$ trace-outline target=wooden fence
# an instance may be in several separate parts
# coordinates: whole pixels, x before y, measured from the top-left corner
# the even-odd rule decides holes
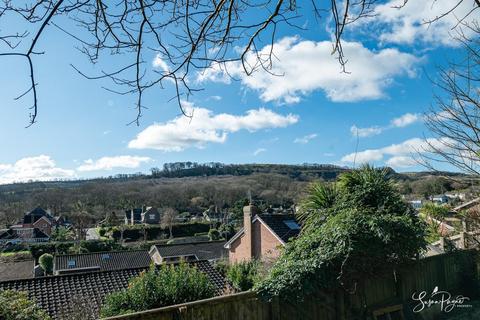
[[[412,299],[412,294],[416,292],[425,291],[429,293],[436,287],[443,290],[468,296],[476,295],[475,290],[478,286],[479,274],[479,254],[475,251],[459,251],[451,253],[422,259],[386,276],[379,278],[367,279],[358,285],[354,293],[349,293],[342,289],[324,290],[304,297],[303,301],[284,301],[276,298],[269,302],[264,301],[257,297],[254,292],[246,292],[208,299],[110,318],[109,320],[220,320],[267,320],[271,319],[286,320],[296,319],[339,320],[375,319],[374,313],[380,310],[398,310],[396,314],[401,314],[403,319],[436,319],[435,309],[427,310],[421,314],[415,314],[411,311],[416,303]]]

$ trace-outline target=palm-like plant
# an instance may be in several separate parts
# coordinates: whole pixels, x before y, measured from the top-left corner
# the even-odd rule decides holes
[[[327,209],[333,207],[339,195],[336,185],[333,183],[315,182],[309,186],[306,198],[301,202],[299,211],[297,213],[297,219],[305,227],[311,226],[326,219],[327,214]]]

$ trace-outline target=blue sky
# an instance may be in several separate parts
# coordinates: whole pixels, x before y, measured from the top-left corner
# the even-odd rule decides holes
[[[423,115],[432,105],[433,88],[428,77],[436,78],[436,66],[444,64],[447,58],[458,58],[462,53],[451,36],[456,17],[469,10],[469,5],[458,8],[455,14],[427,27],[421,24],[425,17],[433,17],[454,1],[446,1],[432,6],[431,1],[411,1],[400,11],[391,7],[397,1],[388,1],[376,8],[377,17],[354,24],[347,29],[343,44],[349,73],[340,73],[340,66],[331,53],[331,38],[326,23],[316,23],[313,16],[304,15],[298,23],[307,27],[305,31],[289,28],[280,28],[274,48],[277,58],[273,70],[284,77],[276,77],[260,72],[248,77],[242,74],[236,64],[227,65],[228,71],[239,80],[230,80],[218,67],[192,77],[190,81],[204,90],[193,95],[183,104],[195,113],[192,120],[181,116],[177,104],[169,100],[173,93],[171,87],[150,89],[145,95],[145,110],[139,126],[126,124],[135,119],[134,96],[121,96],[101,89],[107,82],[85,80],[71,68],[70,62],[90,73],[115,67],[126,58],[105,56],[97,66],[91,66],[75,48],[76,42],[51,25],[38,45],[46,54],[35,57],[40,111],[36,124],[26,129],[30,102],[28,96],[19,101],[12,99],[28,87],[28,68],[22,59],[9,57],[0,59],[0,184],[16,181],[85,178],[135,172],[148,172],[151,167],[161,167],[165,162],[183,161],[237,163],[330,163],[347,166],[367,162],[377,165],[388,165],[399,171],[413,171],[423,169],[412,161],[411,153],[424,146],[423,137],[430,137],[423,123]],[[160,57],[144,57],[153,69],[169,68]],[[16,20],[0,19],[0,30],[21,27]]]

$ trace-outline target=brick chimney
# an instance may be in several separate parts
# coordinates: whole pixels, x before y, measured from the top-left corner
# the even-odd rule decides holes
[[[253,247],[252,224],[252,219],[255,215],[257,213],[257,209],[253,204],[249,204],[243,208],[244,219],[244,223],[245,245],[246,256],[250,258],[247,260],[249,260],[254,256],[253,253]]]

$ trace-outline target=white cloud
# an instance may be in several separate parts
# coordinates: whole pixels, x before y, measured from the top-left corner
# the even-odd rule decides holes
[[[27,157],[19,160],[13,164],[0,164],[0,184],[5,184],[17,182],[40,181],[47,181],[72,178],[76,175],[73,170],[63,169],[57,167],[55,161],[49,157],[51,156],[41,155],[34,157]]]
[[[357,126],[353,125],[350,129],[352,136],[367,137],[368,137],[381,134],[382,133],[384,129],[380,127],[376,126],[365,128],[358,128]]]
[[[359,152],[349,154],[341,158],[342,163],[343,162],[356,163],[368,163],[382,160],[383,158],[383,153],[379,150],[367,150]]]
[[[310,140],[311,140],[317,137],[317,134],[315,133],[298,138],[297,137],[294,141],[294,143],[302,144],[306,144],[310,142]]]
[[[204,148],[207,143],[224,143],[229,134],[242,130],[246,130],[252,132],[264,129],[287,127],[298,122],[299,118],[297,115],[289,114],[285,116],[264,108],[248,110],[245,115],[235,115],[224,113],[215,115],[211,110],[199,107],[194,108],[192,104],[184,103],[188,114],[193,114],[192,118],[183,116],[179,116],[165,123],[158,123],[151,125],[138,134],[136,138],[132,140],[128,143],[129,148],[140,149],[152,149],[161,150],[169,152],[174,151],[178,152],[190,147]]]
[[[422,119],[421,115],[417,114],[407,113],[398,118],[396,118],[391,121],[391,125],[394,127],[405,127],[414,123],[421,120]]]
[[[423,120],[422,116],[418,114],[407,113],[397,118],[395,118],[390,121],[390,125],[381,127],[379,126],[375,126],[363,128],[360,128],[354,125],[350,128],[351,135],[355,137],[358,135],[358,137],[369,137],[381,134],[385,131],[394,128],[402,128]]]
[[[159,69],[162,71],[167,72],[169,71],[169,67],[167,63],[161,58],[160,54],[157,54],[153,60],[152,62],[152,66],[157,69]]]
[[[256,156],[260,154],[261,153],[263,153],[267,151],[267,149],[263,148],[258,148],[258,149],[254,151],[253,155]]]
[[[434,0],[408,1],[403,8],[394,8],[403,4],[405,0],[391,0],[375,8],[375,15],[371,18],[374,23],[378,23],[380,31],[379,39],[383,42],[401,44],[413,44],[419,41],[426,43],[437,45],[454,46],[458,44],[451,38],[455,33],[454,29],[457,25],[477,4],[473,1],[444,0],[440,1]],[[440,16],[456,6],[460,1],[461,3],[451,13],[430,24],[426,23]],[[466,23],[471,23],[477,14],[474,13],[462,21]],[[467,28],[463,28],[467,36],[473,32]],[[372,29],[370,25],[369,29],[370,33]]]
[[[413,158],[414,155],[433,151],[430,146],[432,146],[441,150],[446,148],[446,145],[455,143],[451,139],[445,138],[430,138],[426,139],[416,138],[412,138],[401,143],[392,145],[378,149],[371,149],[355,153],[348,154],[341,158],[341,162],[354,163],[368,163],[382,160],[386,156],[392,156],[386,160],[386,164],[395,167],[407,167],[415,165],[416,163]]]
[[[389,166],[395,168],[402,168],[411,167],[418,164],[415,160],[415,159],[410,156],[394,156],[387,160],[386,163]]]
[[[343,73],[337,60],[332,54],[332,43],[328,41],[315,42],[311,41],[302,41],[297,37],[286,37],[275,43],[273,48],[274,56],[273,66],[269,73],[259,68],[250,76],[246,76],[240,63],[229,63],[224,66],[216,65],[197,76],[198,81],[212,81],[230,83],[229,75],[240,78],[243,85],[260,92],[260,98],[264,101],[277,101],[287,103],[298,103],[302,96],[317,90],[323,90],[329,99],[336,102],[351,102],[376,99],[385,97],[385,89],[394,82],[394,77],[405,75],[415,77],[415,67],[421,59],[410,54],[401,52],[396,49],[385,49],[377,51],[372,51],[364,47],[361,43],[344,41],[343,46],[344,53],[348,58],[347,68],[349,73]],[[256,56],[250,55],[246,58],[249,65],[255,66]],[[272,46],[267,46],[262,49],[260,54],[266,56],[270,51]]]
[[[91,159],[85,160],[83,164],[76,169],[82,172],[86,171],[90,171],[111,170],[115,168],[137,168],[143,163],[151,161],[151,158],[147,157],[131,156],[117,156],[113,157],[103,157],[94,161]]]

